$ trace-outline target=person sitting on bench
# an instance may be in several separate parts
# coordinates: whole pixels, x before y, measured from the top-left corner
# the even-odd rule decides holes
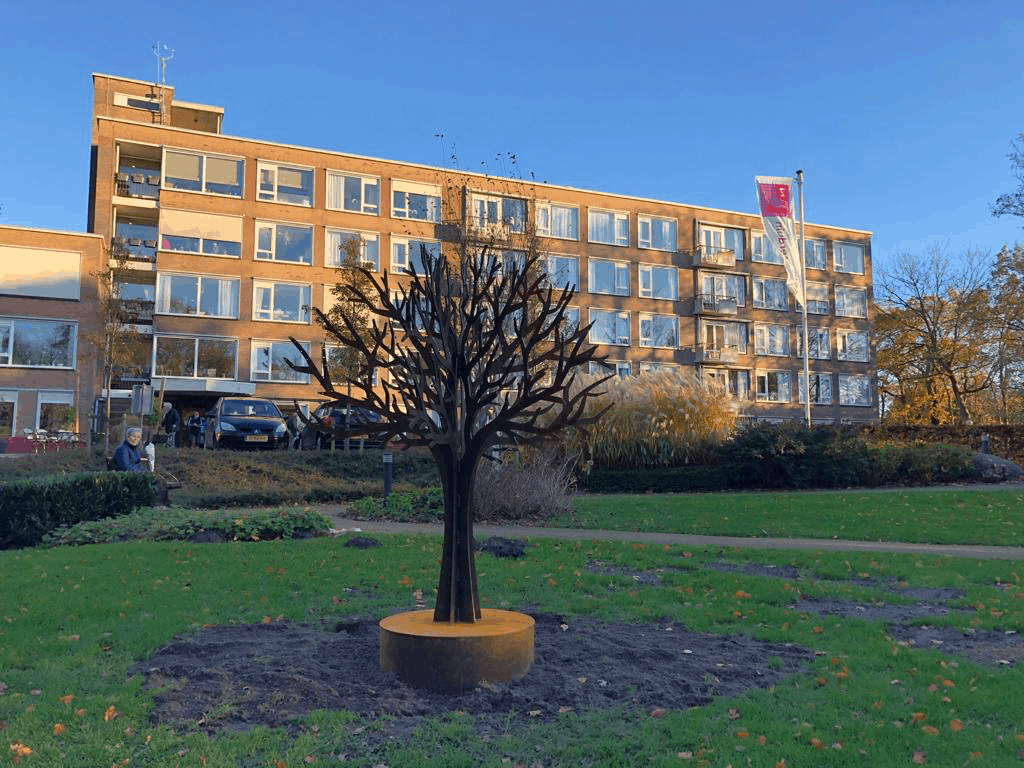
[[[142,429],[138,427],[129,427],[126,431],[125,440],[118,446],[113,455],[114,469],[130,472],[144,472],[149,471],[149,465],[147,460],[143,459],[139,446],[142,438]]]

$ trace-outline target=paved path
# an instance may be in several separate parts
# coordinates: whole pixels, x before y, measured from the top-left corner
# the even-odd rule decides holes
[[[825,540],[789,538],[748,538],[631,531],[616,531],[516,526],[476,525],[473,530],[478,540],[494,536],[509,538],[556,538],[568,540],[598,540],[646,542],[696,548],[703,547],[827,550],[853,552],[884,552],[986,559],[1024,560],[1024,547],[1010,547],[975,545],[942,545],[873,541]],[[364,533],[397,533],[442,535],[443,531],[440,523],[426,524],[383,521],[359,521],[345,518],[340,511],[324,508],[319,510],[332,518],[337,529],[345,531],[359,530]]]

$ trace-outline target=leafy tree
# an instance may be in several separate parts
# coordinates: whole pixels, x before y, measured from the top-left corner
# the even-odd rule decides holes
[[[950,421],[965,424],[974,420],[971,405],[973,396],[990,389],[999,358],[999,343],[1002,336],[1001,324],[990,312],[989,258],[985,254],[968,251],[955,262],[935,245],[923,257],[905,253],[898,256],[893,270],[883,272],[875,292],[880,295],[876,316],[877,363],[880,374],[880,384],[895,398],[892,404],[902,416],[939,423]]]
[[[592,362],[603,362],[587,339],[589,327],[581,327],[569,311],[574,290],[549,285],[544,260],[528,224],[523,200],[523,216],[480,229],[458,214],[438,227],[447,236],[439,255],[421,246],[409,278],[396,282],[386,270],[378,278],[361,267],[353,267],[365,280],[343,285],[345,300],[372,318],[368,328],[361,326],[349,311],[332,316],[317,311],[318,321],[339,344],[354,351],[359,364],[336,379],[325,352],[319,364],[293,339],[305,364],[292,367],[315,378],[332,404],[362,406],[382,415],[381,423],[352,425],[341,434],[381,433],[406,445],[428,447],[440,472],[445,502],[444,539],[434,621],[471,623],[481,617],[472,535],[474,481],[481,457],[499,445],[526,445],[542,441],[569,426],[586,424],[598,417],[585,411],[602,378],[574,388],[577,374]],[[377,389],[371,384],[373,370],[385,372]]]
[[[992,212],[994,216],[1010,215],[1024,217],[1024,133],[1011,143],[1012,149],[1008,156],[1015,176],[1019,183],[1017,190],[999,196],[993,206]]]

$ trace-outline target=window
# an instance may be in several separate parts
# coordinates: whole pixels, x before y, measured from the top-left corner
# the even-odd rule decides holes
[[[379,235],[375,233],[328,229],[326,232],[324,265],[328,267],[339,267],[350,257],[354,259],[357,264],[374,271],[379,270]]]
[[[558,338],[562,340],[577,332],[579,328],[580,318],[580,311],[578,307],[567,307],[563,315],[561,326],[558,333]]]
[[[650,347],[676,348],[678,344],[678,318],[674,315],[659,315],[642,313],[639,317],[640,330],[639,347]]]
[[[870,379],[866,376],[838,374],[839,404],[851,406],[871,406],[871,396]]]
[[[237,340],[203,337],[167,336],[157,336],[155,340],[155,375],[190,378],[236,379],[237,346]]]
[[[674,252],[677,248],[677,223],[675,219],[649,216],[638,216],[638,247]]]
[[[807,312],[810,314],[828,314],[829,310],[828,285],[824,283],[806,282],[805,287],[807,295]]]
[[[828,405],[832,404],[832,374],[812,373],[809,376],[810,391],[811,395],[810,402],[815,405]],[[806,389],[803,375],[798,375],[799,403],[806,403],[806,398],[805,393]]]
[[[618,262],[596,259],[589,259],[589,293],[625,296],[629,296],[629,266],[627,262]]]
[[[343,381],[348,375],[346,371],[351,370],[353,377],[357,377],[363,372],[359,370],[352,370],[349,366],[363,366],[363,361],[354,362],[351,355],[346,353],[347,348],[334,344],[324,344],[328,367],[335,382]],[[370,386],[376,388],[379,384],[379,369],[374,368],[370,375]]]
[[[830,359],[831,355],[830,350],[830,341],[828,329],[816,328],[808,328],[808,344],[810,348],[810,359]],[[803,333],[801,328],[796,333],[798,341],[798,357],[803,357]]]
[[[760,401],[766,401],[789,402],[791,398],[791,374],[787,371],[766,371],[757,373],[756,380],[757,384],[756,399]]]
[[[549,285],[557,289],[568,288],[574,290],[579,290],[579,277],[578,258],[574,256],[550,255],[547,258],[547,273]]]
[[[630,345],[630,322],[629,313],[615,310],[608,310],[590,309],[589,318],[591,325],[589,336],[589,342],[595,344],[624,345]]]
[[[418,240],[405,238],[392,237],[392,249],[391,270],[399,273],[415,271],[419,275],[425,274],[424,257],[428,255],[435,259],[439,258],[441,253],[439,241]]]
[[[678,296],[678,282],[677,271],[675,267],[665,267],[641,264],[638,268],[639,276],[639,296],[646,298],[676,300]]]
[[[754,329],[754,345],[756,354],[781,356],[790,356],[790,328],[786,325],[775,325],[755,324]]]
[[[468,223],[471,229],[477,232],[496,234],[521,233],[525,231],[526,213],[526,203],[525,199],[470,193]]]
[[[9,437],[14,434],[15,422],[15,409],[18,398],[18,394],[17,390],[0,390],[0,437]]]
[[[746,354],[748,342],[748,327],[747,323],[730,322],[704,321],[702,337],[704,348],[720,350],[725,349],[735,349],[737,354]]]
[[[860,331],[839,330],[836,332],[837,338],[837,360],[869,362],[869,354],[868,333]]]
[[[165,189],[184,190],[241,198],[243,194],[243,180],[244,160],[181,150],[166,149],[164,153],[163,164],[163,185]]]
[[[342,210],[377,215],[379,214],[380,183],[379,177],[355,175],[331,171],[327,171],[326,193],[327,197],[326,207],[331,210]]]
[[[753,304],[754,308],[763,308],[775,310],[787,310],[788,306],[786,281],[758,277],[754,277],[752,281]]]
[[[313,207],[313,183],[314,173],[312,169],[283,165],[260,161],[257,166],[259,183],[257,193],[258,200],[285,203],[309,207]]]
[[[239,314],[240,279],[213,276],[161,273],[157,275],[156,311],[165,314],[219,317],[237,319]]]
[[[167,209],[162,209],[160,220],[160,246],[161,250],[237,258],[241,258],[242,242],[242,218],[213,214]]]
[[[745,306],[745,279],[743,275],[725,274],[705,274],[702,279],[702,293],[705,298],[735,300],[737,306]]]
[[[590,362],[588,366],[588,373],[592,375],[607,376],[605,375],[613,374],[620,378],[625,378],[631,375],[632,366],[630,362],[626,361],[608,361],[605,363]]]
[[[748,398],[750,390],[750,372],[746,370],[706,369],[704,372],[706,381],[712,385],[720,388],[734,397],[744,399]]]
[[[310,374],[301,374],[293,370],[288,363],[303,364],[303,358],[291,341],[263,341],[253,340],[250,365],[250,380],[255,381],[265,381],[303,383],[308,383]],[[302,343],[302,347],[309,353],[309,343]]]
[[[764,263],[783,264],[783,260],[781,254],[772,242],[768,239],[764,233],[754,233],[752,237],[752,261]]]
[[[629,246],[629,227],[627,214],[601,210],[590,209],[588,223],[589,242],[625,246]]]
[[[822,269],[826,269],[826,246],[824,240],[818,239],[806,238],[804,242],[805,264],[806,268]]]
[[[283,224],[256,221],[256,260],[261,260],[308,264],[312,264],[312,226]]]
[[[638,362],[638,371],[640,374],[655,373],[663,371],[673,371],[678,369],[678,366],[674,364],[654,362]]]
[[[705,261],[713,263],[721,263],[722,261],[743,260],[745,249],[745,234],[744,230],[734,228],[707,226],[702,225],[700,229],[700,240],[703,250],[703,257]]]
[[[392,217],[433,222],[440,222],[441,205],[440,192],[440,187],[435,185],[397,180],[392,180]]]
[[[301,323],[307,324],[310,322],[311,286],[307,284],[285,283],[276,283],[257,280],[254,283],[253,306],[253,320]]]
[[[77,324],[71,322],[52,320],[17,318],[0,318],[0,366],[56,368],[75,368],[76,355]]]
[[[579,209],[575,206],[552,203],[538,203],[536,207],[536,218],[537,234],[548,237],[573,240],[579,240]]]
[[[863,246],[846,243],[833,243],[834,265],[835,272],[851,273],[854,274],[864,274],[865,268],[864,262],[865,254],[865,250]]]
[[[861,318],[865,318],[867,314],[867,293],[866,289],[835,286],[835,314],[839,316]]]

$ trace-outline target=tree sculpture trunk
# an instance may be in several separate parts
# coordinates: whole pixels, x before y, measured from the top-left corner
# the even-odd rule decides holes
[[[475,566],[472,512],[472,494],[477,458],[469,455],[457,460],[449,446],[434,448],[433,454],[441,473],[445,509],[443,546],[437,598],[434,613],[434,622],[475,622],[481,618],[481,613]]]

